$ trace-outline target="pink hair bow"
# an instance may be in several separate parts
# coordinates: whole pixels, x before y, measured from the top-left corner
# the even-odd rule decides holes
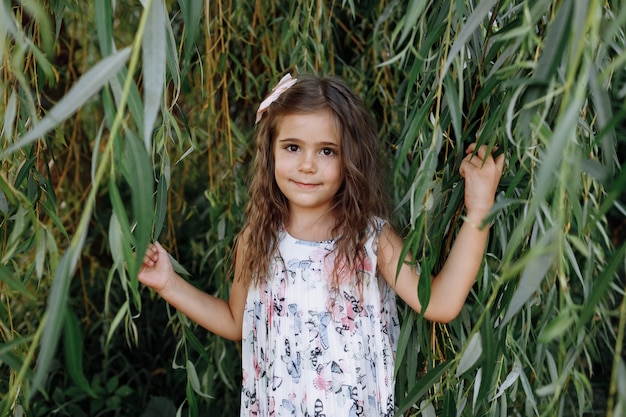
[[[271,104],[280,97],[281,94],[292,86],[297,82],[297,78],[292,78],[290,74],[286,74],[280,81],[272,90],[270,95],[261,103],[257,111],[255,125],[261,120],[263,113],[265,113]]]

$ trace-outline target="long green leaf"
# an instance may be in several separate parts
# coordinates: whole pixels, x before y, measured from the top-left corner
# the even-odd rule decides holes
[[[1,211],[5,215],[9,213],[9,205],[8,200],[5,193],[0,189],[0,213]]]
[[[466,47],[466,43],[484,20],[497,2],[497,0],[481,0],[477,6],[464,24],[449,52],[440,74],[440,79],[444,79],[452,62],[460,51]]]
[[[37,300],[36,296],[27,289],[23,282],[18,279],[8,268],[1,264],[0,265],[0,280],[6,284],[10,290],[18,292],[26,297],[31,300]]]
[[[38,122],[34,128],[16,142],[6,148],[0,155],[0,159],[28,145],[44,135],[57,126],[72,115],[97,92],[115,76],[129,58],[131,50],[126,48],[100,61],[92,68],[84,74],[68,92],[48,113],[42,120]]]
[[[201,387],[199,378],[195,366],[191,361],[187,360],[186,365],[186,369],[187,373],[188,383],[196,394],[202,397],[209,398],[215,398],[210,395],[203,392]]]
[[[162,230],[164,224],[167,211],[168,184],[167,177],[163,173],[159,179],[157,186],[156,196],[155,219],[155,224],[153,238],[156,240],[158,240]]]
[[[404,318],[401,328],[399,336],[397,343],[396,354],[396,360],[394,372],[397,376],[400,366],[403,361],[405,355],[409,349],[408,345],[410,338],[411,333],[414,331],[414,326],[416,313],[412,311]]]
[[[113,53],[114,48],[113,35],[113,21],[112,17],[113,13],[112,6],[112,0],[100,0],[95,2],[94,3],[95,12],[94,10],[96,31],[102,56],[108,56]]]
[[[481,334],[478,332],[473,334],[470,339],[463,355],[460,359],[456,371],[456,376],[458,377],[466,372],[473,366],[477,363],[483,352]]]
[[[550,190],[554,188],[555,180],[555,173],[560,171],[561,164],[568,162],[563,160],[563,155],[567,154],[567,147],[573,143],[571,139],[575,138],[576,123],[583,99],[582,94],[577,94],[576,99],[571,102],[567,108],[565,113],[559,122],[552,136],[545,155],[542,159],[535,181],[537,183],[533,197],[532,206],[535,210],[544,201]],[[579,87],[578,91],[581,91]]]
[[[6,104],[5,110],[3,118],[3,125],[0,131],[0,139],[3,135],[7,142],[11,140],[13,135],[13,129],[17,113],[17,97],[14,90],[12,91]]]
[[[111,321],[110,325],[105,341],[105,345],[109,345],[115,331],[122,322],[125,316],[129,314],[129,304],[126,300],[121,307],[120,307],[115,316]]]
[[[555,18],[551,23],[546,34],[543,49],[533,75],[533,79],[546,82],[556,73],[557,66],[561,64],[561,60],[566,50],[565,45],[567,44],[571,21],[572,9],[575,2],[564,2],[559,5]]]
[[[91,387],[83,371],[83,343],[82,334],[77,316],[71,308],[67,308],[65,314],[64,337],[64,341],[63,345],[65,357],[65,364],[69,374],[76,386],[93,398],[98,397]]]
[[[595,66],[591,63],[589,74],[589,84],[591,95],[597,114],[597,121],[599,130],[605,133],[600,137],[602,146],[604,165],[608,168],[611,173],[615,173],[616,168],[620,166],[620,162],[616,153],[615,138],[615,131],[611,129],[607,131],[606,128],[609,125],[612,118],[611,100],[607,91],[599,85],[599,77]]]
[[[2,28],[0,33],[4,36],[7,32],[15,37],[19,37],[20,33],[13,17],[12,13],[7,9],[6,2],[0,2],[0,27]]]
[[[161,106],[161,101],[165,80],[165,60],[167,47],[166,42],[166,17],[164,0],[153,0],[148,2],[148,10],[143,12],[148,14],[148,18],[142,44],[142,57],[143,63],[142,70],[144,82],[143,84],[144,102],[144,144],[147,150],[151,150],[152,138],[152,130],[159,110]]]
[[[487,311],[480,330],[481,332],[481,340],[483,349],[483,353],[481,361],[482,375],[477,396],[477,399],[482,402],[489,397],[489,395],[493,390],[492,386],[494,378],[494,373],[497,365],[495,360],[493,359],[499,356],[499,352],[498,348],[500,341],[495,338],[494,331],[494,327],[489,310]]]
[[[505,326],[537,290],[546,275],[552,266],[556,255],[555,241],[558,231],[554,227],[542,237],[529,252],[526,256],[525,267],[515,292],[511,301],[508,306],[505,316],[499,326]]]
[[[531,123],[536,111],[536,107],[532,103],[536,102],[541,97],[548,94],[546,87],[552,77],[556,75],[556,67],[561,64],[568,40],[568,35],[571,23],[571,15],[573,2],[562,2],[559,8],[556,17],[551,23],[545,38],[545,44],[540,57],[536,64],[533,76],[528,80],[529,85],[522,99],[522,105],[527,107],[520,113],[519,122],[523,133],[528,134]],[[568,125],[574,127],[576,124]]]
[[[200,0],[177,0],[182,13],[185,26],[185,56],[188,60],[192,51],[193,51],[196,40],[200,32],[200,24],[203,13],[204,1]]]
[[[131,200],[133,209],[133,216],[136,226],[134,232],[135,253],[144,254],[151,238],[154,215],[154,197],[153,193],[154,183],[151,160],[145,148],[136,137],[128,135],[125,142],[125,151],[123,165],[123,170],[125,178],[132,190]],[[130,277],[130,287],[136,302],[139,302],[137,275],[141,263],[127,258]]]
[[[144,128],[143,109],[143,105],[137,85],[134,81],[129,83],[125,98],[135,123],[137,132],[141,135],[143,135]],[[127,67],[121,68],[116,77],[112,77],[110,81],[110,86],[114,96],[116,104],[119,107],[124,96],[123,88],[126,84],[126,81],[129,76]],[[112,125],[116,112],[116,108],[111,108],[110,111],[111,116],[108,121],[110,126]]]
[[[109,246],[114,266],[122,277],[123,275],[125,246],[129,246],[129,239],[125,238],[126,234],[122,227],[115,211],[114,211],[110,217],[108,233]],[[130,235],[130,229],[126,232]]]
[[[401,45],[410,33],[416,29],[418,19],[421,15],[427,4],[427,0],[411,0],[407,7],[408,10],[404,17],[403,21],[402,30],[401,34],[397,42],[398,45]]]
[[[588,322],[594,315],[598,305],[605,296],[609,285],[616,279],[618,279],[617,271],[624,266],[624,260],[626,257],[626,243],[622,243],[622,245],[610,256],[609,261],[600,274],[594,281],[594,287],[590,297],[585,302],[582,310],[577,321],[575,330],[570,333],[570,337],[574,337]]]
[[[421,398],[439,379],[451,366],[453,362],[449,361],[447,362],[443,362],[428,371],[415,385],[405,398],[401,400],[396,411],[395,416],[399,417]]]
[[[68,294],[71,279],[76,267],[81,252],[84,245],[87,229],[85,228],[84,233],[74,239],[62,257],[55,271],[42,324],[43,330],[40,343],[40,353],[38,357],[35,374],[32,383],[32,390],[29,394],[30,398],[41,388],[47,375],[50,365],[55,354],[57,346],[64,320]]]
[[[27,336],[29,337],[18,338],[8,341],[4,343],[0,343],[0,362],[6,364],[13,369],[18,370],[23,366],[18,356],[15,352],[19,350],[18,347],[25,345],[32,340],[32,336]],[[32,374],[32,371],[28,370],[29,376]]]

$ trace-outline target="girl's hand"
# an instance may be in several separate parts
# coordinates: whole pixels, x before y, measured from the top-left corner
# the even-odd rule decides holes
[[[481,222],[494,204],[496,190],[502,174],[505,160],[504,154],[500,154],[498,157],[494,158],[491,154],[487,154],[488,147],[485,145],[480,146],[475,154],[472,154],[476,148],[476,143],[472,143],[466,150],[466,156],[463,160],[460,167],[460,174],[465,180],[465,204],[467,211],[467,217],[477,224]]]
[[[144,257],[143,264],[138,275],[138,280],[143,284],[151,288],[160,293],[171,283],[174,282],[176,275],[174,271],[167,252],[158,242],[149,246]]]

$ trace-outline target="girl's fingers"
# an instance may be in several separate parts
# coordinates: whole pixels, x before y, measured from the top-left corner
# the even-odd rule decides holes
[[[464,159],[464,162],[476,168],[481,168],[485,161],[484,151],[481,154],[480,150],[475,153],[471,152],[468,153]]]
[[[482,145],[477,148],[477,143],[472,143],[467,147],[465,156],[460,167],[460,174],[465,178],[473,172],[484,172],[499,180],[505,163],[505,155],[502,153],[494,157],[492,153],[488,153],[489,146],[485,145]],[[496,150],[497,148],[493,146],[492,150]]]
[[[154,245],[150,245],[146,251],[143,262],[145,266],[153,266],[158,260],[159,255],[158,250],[158,248]]]
[[[143,261],[143,265],[147,267],[153,266],[155,264],[155,260],[148,256],[146,256]]]
[[[482,166],[483,163],[487,162],[491,155],[493,158],[493,153],[488,154],[488,145],[481,145],[476,151],[476,143],[472,143],[467,147],[466,152],[466,157],[467,161],[472,163],[476,166]],[[498,157],[503,168],[504,158],[501,153]],[[492,149],[492,152],[494,152],[498,149],[495,145]],[[494,157],[494,162],[496,159]],[[475,149],[476,153],[474,154]]]
[[[157,254],[166,252],[165,250],[158,241],[155,241],[154,243],[150,245],[150,247],[153,253]]]

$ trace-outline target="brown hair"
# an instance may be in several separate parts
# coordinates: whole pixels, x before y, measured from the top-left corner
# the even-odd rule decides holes
[[[289,217],[288,201],[279,189],[274,177],[273,143],[276,138],[278,123],[281,117],[290,114],[309,113],[327,109],[335,118],[341,135],[340,152],[342,163],[343,182],[334,199],[333,212],[337,222],[332,230],[333,236],[337,236],[335,266],[344,265],[354,270],[362,259],[364,246],[374,216],[387,219],[389,202],[385,170],[373,119],[358,96],[354,93],[338,77],[298,76],[298,81],[269,106],[258,125],[256,136],[256,155],[253,167],[253,175],[250,187],[250,197],[246,210],[246,220],[241,234],[246,233],[245,245],[241,253],[252,262],[242,262],[243,268],[239,277],[245,284],[258,283],[268,276],[270,262],[277,249],[278,233]],[[361,285],[359,275],[355,273],[357,284]]]

